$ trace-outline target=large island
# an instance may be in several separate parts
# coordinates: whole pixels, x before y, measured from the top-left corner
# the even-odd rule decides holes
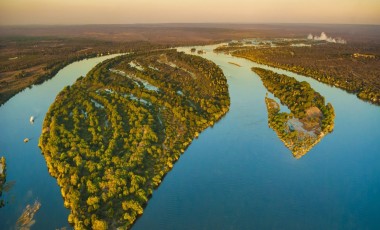
[[[49,173],[56,178],[61,190],[65,205],[71,212],[68,219],[75,229],[123,229],[130,228],[138,216],[142,214],[145,206],[154,189],[160,184],[164,176],[173,166],[180,156],[201,131],[217,122],[229,109],[230,102],[227,81],[220,68],[213,63],[197,56],[188,55],[172,50],[155,50],[157,51],[140,52],[122,56],[101,63],[70,87],[66,87],[58,96],[50,108],[45,118],[39,144],[47,163]]]

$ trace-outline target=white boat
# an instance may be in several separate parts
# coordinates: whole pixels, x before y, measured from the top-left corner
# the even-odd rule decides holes
[[[30,139],[29,138],[25,138],[24,141],[25,143],[29,142]]]
[[[30,123],[33,124],[34,122],[34,116],[31,116],[30,119]]]

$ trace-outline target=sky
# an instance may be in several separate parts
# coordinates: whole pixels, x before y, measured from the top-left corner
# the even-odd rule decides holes
[[[380,0],[262,0],[258,1],[252,0],[0,0],[0,25],[57,24],[124,24],[147,23],[318,23],[341,24],[373,24],[380,25]]]

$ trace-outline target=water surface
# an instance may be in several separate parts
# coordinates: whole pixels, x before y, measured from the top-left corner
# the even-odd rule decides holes
[[[60,190],[55,179],[48,174],[46,163],[40,149],[38,147],[38,140],[42,130],[42,123],[45,115],[49,107],[53,102],[57,94],[62,90],[64,86],[73,84],[78,77],[83,76],[97,64],[104,60],[116,56],[110,55],[108,56],[88,59],[72,63],[61,70],[56,74],[54,78],[40,85],[29,88],[21,92],[13,97],[0,108],[0,156],[5,156],[7,165],[7,182],[14,181],[15,183],[12,189],[7,193],[3,193],[3,197],[7,203],[4,207],[0,209],[0,229],[14,229],[16,221],[21,215],[27,204],[31,205],[38,199],[42,206],[35,216],[36,223],[32,227],[32,229],[55,229],[70,225],[67,221],[69,210],[64,208]],[[30,124],[29,120],[32,115],[36,118],[34,124]],[[27,143],[22,142],[26,138],[31,140]]]
[[[362,101],[353,95],[303,76],[253,63],[246,60],[212,52],[213,46],[200,48],[208,52],[202,56],[213,61],[221,67],[228,79],[231,101],[230,111],[219,123],[203,132],[190,146],[155,192],[143,215],[134,226],[133,230],[148,229],[373,229],[380,229],[380,155],[380,108]],[[313,88],[326,98],[334,107],[336,115],[334,131],[326,137],[301,159],[296,160],[267,124],[267,112],[264,100],[266,91],[258,76],[249,69],[254,66],[267,68],[294,77],[298,80],[309,82]],[[228,63],[233,62],[242,66],[242,68]],[[190,53],[189,48],[178,49]]]
[[[231,107],[229,113],[213,127],[206,130],[193,142],[165,178],[154,194],[143,214],[132,229],[271,229],[380,229],[380,141],[380,108],[362,101],[339,89],[324,85],[310,78],[256,64],[246,60],[212,52],[214,46],[198,47],[206,51],[202,56],[211,60],[221,67],[227,77],[231,99]],[[0,229],[13,229],[16,221],[27,204],[32,204],[37,198],[43,205],[35,217],[37,222],[31,229],[55,229],[68,225],[67,220],[68,210],[63,207],[63,201],[56,181],[48,174],[45,161],[37,145],[44,116],[59,91],[66,85],[72,84],[79,75],[84,75],[106,56],[74,63],[61,70],[56,77],[40,86],[36,86],[19,93],[0,108],[0,155],[6,156],[8,165],[7,170],[8,174],[7,181],[16,181],[15,187],[3,197],[10,203],[0,210]],[[267,125],[267,112],[264,100],[267,91],[256,74],[249,69],[254,66],[262,67],[292,76],[299,80],[305,80],[334,106],[336,115],[334,132],[328,135],[308,153],[299,160],[295,159],[290,152]],[[28,118],[33,115],[37,118],[32,126]],[[25,137],[31,138],[30,143],[22,143]],[[181,48],[180,50],[190,53],[190,48]],[[242,66],[242,68],[228,63],[233,62]]]

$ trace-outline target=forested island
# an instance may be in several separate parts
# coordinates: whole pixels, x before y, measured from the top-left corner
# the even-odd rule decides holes
[[[380,82],[379,78],[380,66],[380,46],[376,44],[364,44],[360,43],[350,44],[340,44],[321,42],[316,42],[304,41],[309,45],[297,46],[292,46],[293,43],[280,46],[270,47],[257,46],[257,47],[248,46],[242,47],[220,47],[215,51],[224,52],[230,52],[233,56],[245,58],[258,63],[287,70],[293,72],[314,78],[319,81],[345,90],[348,92],[356,94],[358,98],[375,104],[380,105]]]
[[[212,62],[197,56],[189,55],[172,50],[157,50],[129,54],[105,61],[94,68],[84,77],[79,78],[75,84],[61,91],[47,113],[43,125],[43,133],[40,138],[39,145],[45,158],[50,174],[57,179],[64,201],[64,205],[71,210],[68,220],[76,229],[126,229],[131,227],[138,216],[142,214],[145,206],[154,189],[160,184],[164,176],[194,139],[206,128],[213,125],[229,110],[230,102],[227,81],[221,69]]]
[[[3,199],[2,198],[2,194],[5,182],[6,182],[6,162],[5,157],[1,157],[0,160],[0,208],[4,206],[5,204]]]
[[[285,75],[281,75],[261,68],[252,68],[253,71],[258,74],[266,88],[276,97],[280,99],[281,103],[288,107],[291,113],[280,112],[280,107],[276,101],[268,97],[264,98],[268,112],[268,124],[277,134],[284,143],[292,152],[295,158],[299,158],[304,155],[327,134],[333,131],[335,114],[332,105],[329,103],[325,104],[325,99],[317,92],[313,90],[307,82],[299,82],[293,78]]]

